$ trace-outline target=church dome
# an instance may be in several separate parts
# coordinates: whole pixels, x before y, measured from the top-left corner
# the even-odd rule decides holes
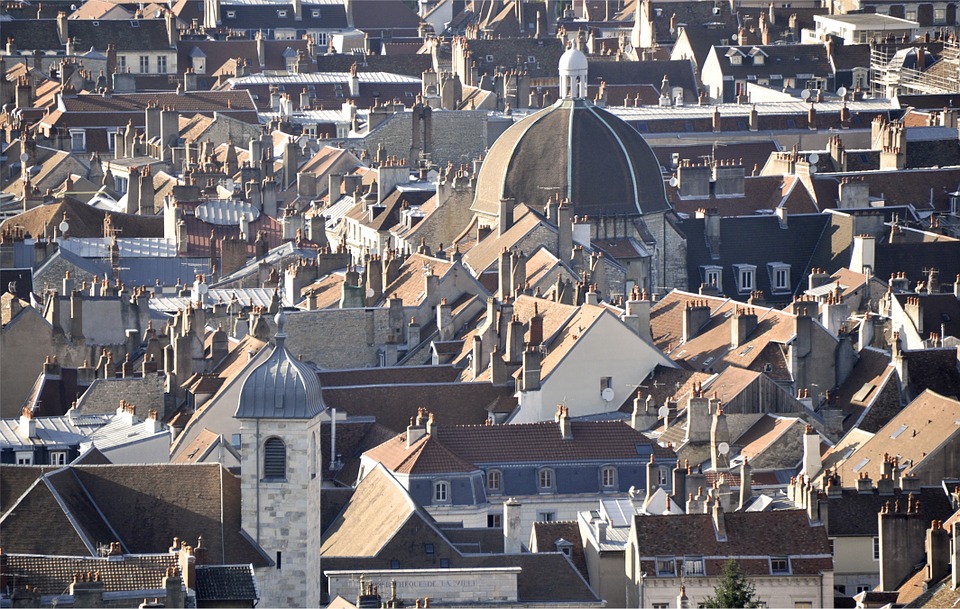
[[[597,216],[646,214],[669,209],[659,163],[650,147],[635,129],[619,118],[586,100],[570,96],[513,124],[493,144],[479,171],[473,211],[490,215],[498,215],[500,198],[509,198],[539,208],[554,194],[570,198],[573,215]],[[578,51],[570,48],[564,55],[572,64],[584,56]]]
[[[244,381],[241,390],[235,418],[295,419],[311,419],[324,410],[320,384],[315,370],[289,353],[284,344],[286,336],[283,330],[285,316],[282,310],[276,317],[278,330],[275,338],[276,344],[268,359],[253,370]]]

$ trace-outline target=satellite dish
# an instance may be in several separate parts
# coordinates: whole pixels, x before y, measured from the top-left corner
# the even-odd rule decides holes
[[[804,89],[801,93],[800,97],[802,98],[800,99],[807,101],[805,100],[811,99],[810,98],[812,94],[810,90],[808,89]]]
[[[209,288],[206,283],[200,283],[198,287],[198,292],[202,295],[206,295],[209,290]]]
[[[721,442],[718,446],[717,449],[720,455],[726,455],[730,452],[730,448],[729,444],[725,442]]]
[[[64,220],[58,225],[59,231],[60,229],[61,234],[66,234],[69,228],[69,226],[68,222]]]
[[[614,399],[615,393],[613,389],[609,387],[607,387],[602,390],[601,394],[601,398],[606,402],[610,402]]]
[[[658,410],[658,416],[661,418],[666,418],[669,414],[669,408],[665,405],[661,406]]]
[[[841,97],[845,97],[846,96],[848,91],[845,87],[840,87],[837,91],[837,95]]]
[[[672,176],[669,181],[669,185],[672,187],[676,187],[678,184],[678,179],[674,176]]]
[[[25,164],[29,159],[29,155],[25,153],[22,153],[19,158],[21,162],[21,164]]]
[[[368,287],[366,290],[365,294],[367,298],[372,298],[375,294],[375,293],[372,287]]]
[[[818,163],[820,159],[819,154],[815,152],[814,152],[809,155],[808,160],[811,165],[814,165]]]
[[[817,166],[813,164],[812,163],[809,167],[809,173],[811,174],[815,174],[817,171]]]

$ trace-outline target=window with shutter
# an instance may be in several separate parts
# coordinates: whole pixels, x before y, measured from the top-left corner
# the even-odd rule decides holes
[[[269,438],[264,445],[264,479],[285,479],[286,455],[285,444],[278,438]]]

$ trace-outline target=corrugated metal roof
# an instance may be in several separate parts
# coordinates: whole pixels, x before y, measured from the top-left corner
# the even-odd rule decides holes
[[[235,88],[246,85],[283,84],[330,84],[347,82],[351,77],[348,72],[334,72],[294,73],[288,72],[270,75],[263,73],[229,79],[230,84]],[[409,76],[387,72],[359,72],[357,76],[361,84],[372,83],[420,84],[421,79]]]
[[[20,419],[0,419],[0,447],[7,448],[31,448],[37,446],[44,446],[49,448],[66,447],[76,444],[85,438],[80,428],[73,424],[69,417],[63,416],[59,417],[39,417],[35,419],[36,431],[34,438],[24,439],[18,432],[20,424]]]
[[[152,431],[151,426],[144,421],[139,421],[132,424],[122,416],[114,415],[111,422],[92,433],[87,439],[99,449],[103,450],[165,435],[169,440],[169,430],[163,425],[159,425],[157,431]]]
[[[207,300],[211,302],[220,302],[229,303],[235,297],[243,307],[255,306],[269,307],[272,301],[274,288],[231,288],[229,289],[210,289],[207,294]],[[151,309],[167,313],[173,313],[188,306],[191,301],[190,297],[166,296],[157,295],[149,300]],[[281,301],[284,306],[293,306],[286,302],[281,293]]]
[[[176,243],[173,239],[155,238],[132,238],[116,240],[121,258],[155,257],[177,257]],[[60,242],[61,248],[86,258],[108,258],[110,254],[111,238],[70,238]]]
[[[254,222],[260,215],[260,210],[250,203],[233,201],[211,200],[198,205],[194,211],[197,218],[210,224],[236,226],[240,224],[242,216],[246,216],[247,222]]]

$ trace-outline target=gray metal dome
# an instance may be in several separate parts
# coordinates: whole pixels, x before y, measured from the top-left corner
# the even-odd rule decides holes
[[[276,317],[277,325],[276,344],[269,358],[252,371],[244,381],[241,390],[235,418],[295,419],[311,419],[324,410],[325,406],[322,399],[321,388],[316,371],[290,354],[284,344],[286,336],[283,330],[285,316],[282,310]]]

